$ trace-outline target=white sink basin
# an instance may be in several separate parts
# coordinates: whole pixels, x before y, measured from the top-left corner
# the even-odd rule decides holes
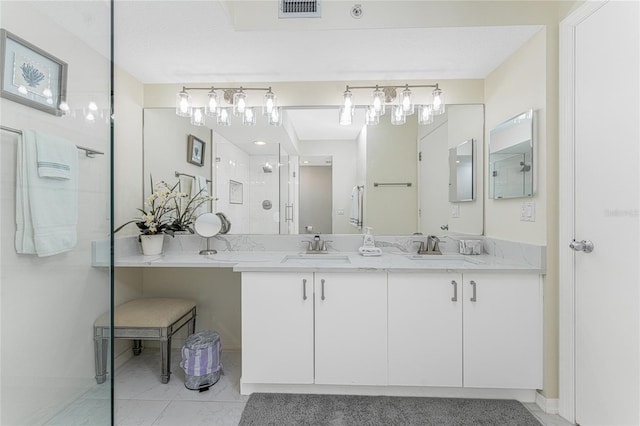
[[[407,258],[413,261],[423,263],[427,263],[434,266],[453,267],[466,267],[475,265],[480,262],[472,261],[465,257],[458,255],[422,255],[412,254],[410,255],[406,255]]]
[[[281,263],[295,264],[306,265],[329,264],[351,264],[349,257],[345,255],[317,254],[298,254],[296,255],[287,255],[282,259]]]

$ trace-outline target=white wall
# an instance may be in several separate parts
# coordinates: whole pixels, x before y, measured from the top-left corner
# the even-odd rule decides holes
[[[216,153],[215,168],[216,166],[215,181],[216,191],[215,195],[218,199],[216,202],[216,212],[220,211],[225,213],[231,222],[231,229],[229,233],[234,234],[250,233],[249,214],[249,203],[237,204],[231,204],[229,198],[229,190],[230,180],[243,183],[243,191],[248,191],[249,175],[249,167],[250,159],[248,154],[238,148],[219,134],[214,133],[214,137]]]
[[[557,163],[558,159],[557,106],[558,100],[557,57],[558,41],[557,26],[543,29],[485,79],[485,109],[486,113],[485,136],[489,145],[489,130],[505,120],[531,108],[535,111],[534,140],[534,197],[525,199],[486,200],[485,213],[485,234],[492,237],[543,245],[547,245],[547,272],[544,278],[544,382],[543,395],[548,398],[558,398],[558,285],[557,236],[558,216]],[[523,202],[535,202],[535,222],[523,222],[519,221],[520,207]],[[488,164],[488,148],[485,152],[485,164]],[[486,185],[484,197],[488,197],[488,185]]]
[[[279,158],[277,155],[269,155],[265,156],[249,156],[249,173],[250,179],[245,185],[244,189],[246,198],[243,202],[247,204],[249,217],[251,218],[249,225],[249,233],[254,234],[279,234],[280,222],[279,207],[280,203],[279,166],[278,168]],[[272,173],[264,173],[263,166],[268,162],[272,167]],[[271,201],[271,209],[267,210],[262,207],[263,201]]]
[[[406,124],[397,126],[393,125],[387,120],[382,120],[378,126],[370,126],[367,130],[367,165],[366,200],[364,204],[364,226],[373,227],[373,234],[411,234],[418,231],[417,178],[417,164],[416,160],[417,144],[417,115],[407,116]],[[384,186],[374,187],[375,182],[382,183],[411,183],[411,186]]]
[[[2,394],[0,423],[10,425],[42,424],[95,383],[92,325],[95,319],[109,308],[110,281],[107,269],[91,268],[91,241],[109,236],[109,126],[107,122],[109,107],[109,60],[99,55],[84,42],[108,42],[108,21],[102,22],[104,4],[96,2],[83,8],[87,18],[95,19],[94,33],[82,40],[61,29],[40,12],[40,2],[1,2],[0,26],[68,63],[68,102],[74,112],[72,116],[58,117],[4,99],[0,100],[1,121],[3,125],[19,129],[36,129],[106,153],[89,159],[79,151],[78,246],[70,252],[44,258],[16,254],[13,242],[15,234],[15,183],[17,137],[2,131],[0,176],[1,192],[0,202],[1,286],[2,290],[1,313],[2,364],[0,370]],[[81,112],[90,99],[97,103],[103,116],[93,124],[86,123]],[[109,424],[109,404],[106,403],[93,424]]]

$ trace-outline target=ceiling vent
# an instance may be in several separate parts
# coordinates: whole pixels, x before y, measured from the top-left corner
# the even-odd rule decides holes
[[[321,9],[320,0],[279,0],[279,18],[317,18],[321,17]]]

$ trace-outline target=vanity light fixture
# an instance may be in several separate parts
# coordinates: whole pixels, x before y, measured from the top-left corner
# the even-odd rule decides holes
[[[246,91],[265,91],[266,93],[263,98],[262,114],[266,116],[269,124],[277,126],[283,124],[279,108],[276,104],[277,96],[272,92],[271,87],[264,88],[254,87],[220,88],[212,87],[183,87],[181,91],[176,94],[176,115],[184,117],[189,117],[193,125],[205,125],[205,116],[216,117],[218,125],[231,126],[231,115],[241,117],[242,123],[248,126],[256,124],[256,108],[250,105]],[[200,90],[208,90],[205,107],[194,107],[189,91],[197,91]],[[222,97],[231,107],[222,106],[217,92],[222,91]]]
[[[372,86],[347,86],[343,96],[343,102],[340,108],[339,119],[341,125],[351,125],[355,104],[352,89],[373,89],[372,100],[365,114],[365,121],[367,125],[374,125],[379,123],[379,117],[386,114],[386,104],[399,100],[396,104],[392,105],[392,115],[391,120],[394,125],[405,124],[406,116],[414,114],[417,106],[419,116],[418,120],[419,124],[430,124],[433,120],[433,116],[442,114],[446,111],[443,93],[438,84],[428,85],[412,85],[406,84],[398,86],[382,86],[378,85]],[[431,103],[419,104],[414,103],[415,96],[412,89],[433,88]],[[397,89],[403,89],[398,96]],[[373,114],[377,115],[378,120],[373,118]]]

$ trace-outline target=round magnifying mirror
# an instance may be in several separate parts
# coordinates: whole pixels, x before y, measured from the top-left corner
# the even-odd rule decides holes
[[[194,229],[197,234],[202,237],[207,238],[207,248],[198,253],[202,255],[214,254],[218,252],[210,247],[210,238],[218,234],[222,227],[222,223],[220,219],[216,214],[210,213],[204,213],[197,217],[194,223]]]

